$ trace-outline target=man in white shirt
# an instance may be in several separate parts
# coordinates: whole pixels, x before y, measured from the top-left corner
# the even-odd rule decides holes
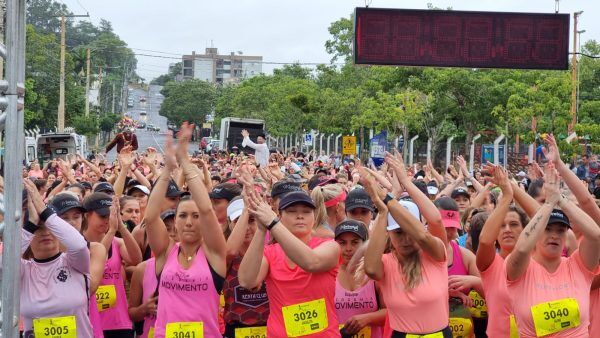
[[[259,134],[257,137],[257,143],[252,142],[249,137],[249,132],[244,129],[241,134],[244,138],[242,144],[245,148],[247,146],[255,150],[255,159],[259,165],[266,168],[268,164],[269,158],[269,149],[265,142],[265,138],[264,134]]]

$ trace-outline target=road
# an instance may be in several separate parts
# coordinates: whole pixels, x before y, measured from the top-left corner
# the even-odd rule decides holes
[[[149,147],[153,147],[162,153],[165,140],[165,136],[169,131],[167,127],[167,119],[159,114],[160,106],[164,98],[160,93],[162,86],[149,85],[148,91],[142,89],[130,88],[129,93],[130,97],[133,97],[134,107],[128,109],[128,115],[135,121],[144,121],[146,125],[151,124],[159,127],[161,131],[149,131],[145,129],[138,129],[135,131],[138,141],[138,152],[142,152]],[[107,156],[108,161],[113,161],[116,157],[116,147]],[[189,148],[190,154],[199,149],[197,143],[190,143]],[[146,98],[145,102],[139,100],[143,97]]]

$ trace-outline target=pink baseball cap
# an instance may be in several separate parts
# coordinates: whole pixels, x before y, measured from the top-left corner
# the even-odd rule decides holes
[[[459,211],[449,210],[439,210],[440,214],[441,214],[443,223],[445,228],[453,228],[462,229],[462,227],[460,223],[460,216]]]

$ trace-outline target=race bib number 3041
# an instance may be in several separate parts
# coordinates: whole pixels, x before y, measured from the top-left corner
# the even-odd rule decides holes
[[[287,335],[289,337],[297,337],[316,333],[325,330],[328,326],[328,320],[325,300],[323,298],[316,300],[287,306],[282,308],[282,312]]]
[[[37,338],[77,338],[76,325],[76,320],[75,316],[64,316],[66,317],[44,318],[38,318],[33,320],[33,324],[34,336]]]
[[[537,336],[540,337],[555,333],[579,326],[580,324],[580,314],[577,300],[573,298],[566,298],[558,300],[539,304],[531,307],[531,311]]]
[[[166,326],[165,338],[204,338],[203,331],[203,322],[175,322],[173,323],[168,323]]]

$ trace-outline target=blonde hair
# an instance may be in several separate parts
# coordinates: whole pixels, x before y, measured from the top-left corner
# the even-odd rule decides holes
[[[401,258],[394,251],[394,255],[400,264],[402,269],[403,279],[405,286],[405,290],[411,290],[418,286],[422,280],[421,263],[420,250],[415,250],[415,251]]]
[[[327,209],[325,206],[325,202],[335,198],[340,195],[343,191],[343,187],[339,184],[329,184],[324,186],[319,186],[312,190],[311,197],[316,206],[315,213],[315,221],[314,228],[316,228],[324,223],[327,219]],[[336,226],[335,224],[330,226]]]

